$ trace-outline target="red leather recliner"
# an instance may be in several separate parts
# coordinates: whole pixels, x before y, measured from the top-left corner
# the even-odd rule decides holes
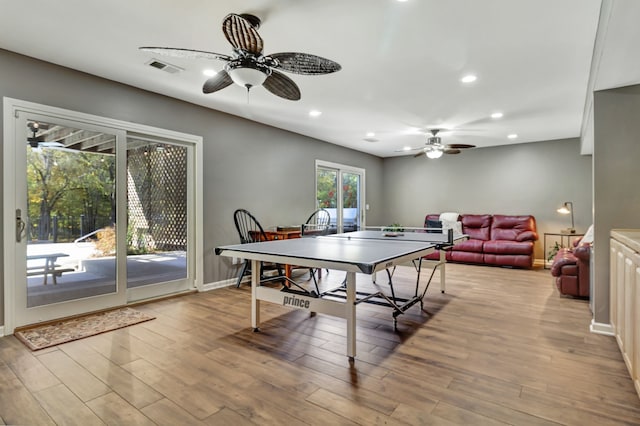
[[[559,250],[554,259],[551,269],[552,276],[557,277],[555,281],[559,292],[564,295],[568,295],[576,297],[589,297],[590,293],[590,259],[591,245],[588,243],[580,243],[578,240],[573,248],[563,248]]]

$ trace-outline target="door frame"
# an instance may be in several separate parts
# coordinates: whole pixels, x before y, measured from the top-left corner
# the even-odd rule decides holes
[[[315,160],[314,179],[315,184],[314,191],[314,204],[318,209],[317,202],[317,188],[318,184],[317,177],[317,173],[319,168],[329,169],[337,171],[337,186],[336,217],[337,233],[343,232],[343,192],[342,173],[346,172],[361,175],[360,196],[360,206],[359,210],[360,224],[363,229],[366,225],[366,170],[362,168],[317,159]]]
[[[78,122],[96,126],[112,128],[116,131],[124,131],[125,135],[129,132],[140,133],[161,138],[172,139],[192,146],[194,151],[192,176],[195,182],[192,187],[193,207],[189,214],[188,220],[192,223],[191,232],[188,236],[192,249],[188,266],[193,274],[193,287],[201,292],[203,285],[203,237],[202,232],[196,232],[203,226],[203,190],[202,186],[203,178],[202,156],[203,138],[199,136],[123,121],[16,99],[3,97],[3,246],[4,326],[4,334],[13,334],[15,327],[16,310],[14,305],[15,297],[15,285],[16,275],[15,231],[16,190],[14,181],[17,169],[14,161],[16,153],[16,119],[19,112],[43,115],[56,119]],[[126,218],[126,209],[123,214]]]

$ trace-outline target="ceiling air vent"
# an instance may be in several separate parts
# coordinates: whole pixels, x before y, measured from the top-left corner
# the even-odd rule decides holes
[[[183,71],[183,69],[177,66],[160,61],[156,59],[152,59],[151,61],[146,64],[157,69],[162,70],[171,74],[175,74],[181,71]]]

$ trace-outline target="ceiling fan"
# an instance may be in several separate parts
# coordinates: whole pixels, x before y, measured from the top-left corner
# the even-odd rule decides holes
[[[249,91],[252,87],[262,85],[269,91],[275,95],[288,100],[299,100],[301,96],[300,91],[296,83],[278,70],[305,75],[315,75],[326,74],[338,71],[342,68],[338,63],[322,57],[306,53],[292,52],[286,52],[263,55],[263,41],[257,31],[261,22],[259,18],[250,14],[229,14],[224,19],[222,25],[223,33],[233,48],[233,55],[228,55],[212,52],[181,48],[159,47],[139,47],[144,51],[167,56],[221,60],[226,62],[224,69],[206,81],[202,90],[206,94],[215,92],[235,83],[245,88]]]
[[[37,133],[41,130],[46,130],[50,127],[46,124],[38,123],[39,122],[32,121],[27,124],[27,126],[32,133],[32,136],[27,138],[28,144],[33,148],[38,148],[41,143],[45,143],[45,137],[42,135],[37,137]]]
[[[461,153],[463,149],[475,148],[475,145],[465,144],[453,144],[443,145],[440,137],[437,136],[441,129],[430,129],[431,136],[427,138],[427,141],[425,147],[414,149],[420,149],[421,151],[413,156],[418,157],[424,155],[431,159],[435,159],[439,158],[444,154],[457,154]]]
[[[32,132],[32,136],[27,138],[27,142],[31,148],[39,148],[43,147],[56,148],[64,147],[64,145],[57,141],[46,141],[44,135],[37,136],[37,133],[41,130],[49,130],[49,125],[45,123],[41,123],[33,121],[30,121],[27,125],[30,131]]]

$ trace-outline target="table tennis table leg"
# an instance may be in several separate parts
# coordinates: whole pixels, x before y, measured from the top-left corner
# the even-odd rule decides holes
[[[257,287],[260,282],[260,261],[252,260],[251,271],[251,321],[252,327],[254,332],[258,332],[260,323],[260,302],[257,298]]]
[[[356,354],[356,280],[356,276],[355,272],[347,272],[346,277],[346,303],[345,303],[347,327],[347,355],[349,360],[353,361]]]
[[[446,259],[446,254],[444,250],[440,250],[439,257],[440,255],[440,266],[439,264],[440,272],[440,277],[441,293],[445,293],[445,285],[446,279],[445,281]]]

